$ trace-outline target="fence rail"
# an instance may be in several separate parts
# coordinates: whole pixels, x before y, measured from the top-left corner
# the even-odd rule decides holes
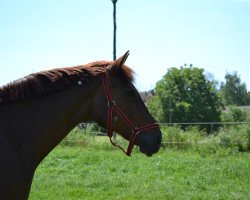
[[[213,129],[214,125],[239,125],[250,124],[250,122],[191,122],[177,123],[173,123],[159,122],[160,127],[161,126],[165,125],[169,126],[180,125],[188,125],[193,126],[206,125],[210,125],[210,131],[213,132]],[[87,123],[83,123],[79,124],[79,127],[83,129],[87,127],[89,125],[94,124],[96,123],[90,122],[85,122]],[[101,133],[103,134],[99,134],[101,135],[105,135],[105,133]]]
[[[183,123],[158,123],[162,126],[163,125],[173,126],[174,125],[180,125],[180,126],[184,125],[189,126],[187,125],[194,126],[207,126],[207,129],[209,125],[210,132],[214,132],[215,125],[216,126],[229,125],[229,126],[233,125],[237,125],[250,124],[250,122],[192,122],[194,123],[190,122],[185,122]]]
[[[192,123],[190,122],[186,122],[184,123],[159,123],[159,124],[174,125],[205,125],[216,124],[220,125],[227,124],[250,124],[250,122],[196,122]]]

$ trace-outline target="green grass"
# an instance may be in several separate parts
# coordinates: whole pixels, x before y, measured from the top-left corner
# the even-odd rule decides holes
[[[250,199],[250,153],[227,153],[201,154],[199,152],[168,149],[162,150],[152,157],[148,158],[135,150],[131,158],[126,156],[120,151],[113,149],[109,144],[107,148],[98,148],[94,146],[82,147],[60,145],[41,163],[36,172],[32,186],[30,197],[31,200],[51,200],[96,199],[94,200],[102,199],[137,200],[172,199],[238,199]]]

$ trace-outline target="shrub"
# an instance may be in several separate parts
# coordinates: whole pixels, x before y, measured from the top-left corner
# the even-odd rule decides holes
[[[204,136],[205,135],[203,131],[199,130],[199,128],[194,126],[191,127],[191,126],[186,129],[186,131],[182,130],[180,127],[175,125],[176,126],[164,126],[162,127],[163,143],[164,147],[168,147],[178,149],[183,149],[183,150],[187,149],[192,148],[194,144],[198,143]]]
[[[84,147],[91,146],[93,144],[94,140],[93,134],[85,134],[87,133],[83,130],[77,127],[71,131],[64,139],[60,144],[64,146],[71,146]]]
[[[193,126],[188,127],[184,132],[180,127],[176,126],[162,126],[163,142],[163,146],[166,148],[170,148],[186,150],[194,150],[200,153],[205,154],[222,152],[225,153],[238,151],[243,152],[250,151],[250,124],[243,125],[236,125],[222,128],[217,132],[208,135],[197,127]]]
[[[240,151],[244,151],[242,152],[249,151],[250,149],[250,125],[246,124],[247,125],[238,125],[232,126],[228,128],[222,128],[218,134],[219,139],[220,137],[221,145],[228,148],[237,148],[239,152]]]
[[[84,134],[97,135],[101,130],[101,128],[95,123],[83,123],[78,126],[78,127],[82,132]]]
[[[247,121],[247,112],[236,106],[229,106],[229,111],[227,112],[223,112],[221,115],[221,121],[224,122],[243,122]]]
[[[221,128],[218,132],[211,134],[207,135],[205,131],[200,130],[197,126],[190,126],[184,131],[178,126],[173,126],[161,125],[162,134],[163,138],[162,140],[164,148],[169,148],[178,150],[193,151],[198,153],[203,156],[214,154],[214,153],[224,155],[230,154],[238,152],[245,152],[250,151],[250,124],[246,124],[242,125],[237,125],[226,127]],[[90,148],[106,150],[108,151],[117,149],[112,146],[109,141],[109,137],[97,136],[86,129],[75,128],[61,143],[61,145],[68,146],[75,146],[85,148]],[[127,149],[128,141],[117,135],[115,143]]]

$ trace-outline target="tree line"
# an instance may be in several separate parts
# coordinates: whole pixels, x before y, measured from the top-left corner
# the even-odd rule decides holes
[[[250,105],[250,93],[247,89],[246,84],[241,82],[239,75],[235,72],[231,73],[227,72],[225,76],[225,82],[221,82],[215,81],[211,75],[206,73],[203,68],[193,67],[193,65],[185,65],[178,68],[174,67],[169,69],[160,81],[157,82],[155,89],[155,94],[147,104],[148,108],[156,119],[161,122],[174,123],[182,123],[209,122],[232,121],[245,121],[247,118],[247,114],[237,106]],[[228,107],[229,112],[222,112]],[[236,116],[230,117],[226,115],[234,115],[236,112]]]

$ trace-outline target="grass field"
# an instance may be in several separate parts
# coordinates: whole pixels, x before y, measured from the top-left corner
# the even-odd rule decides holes
[[[223,151],[223,153],[207,154],[202,154],[192,151],[186,151],[166,149],[161,151],[152,157],[148,158],[135,150],[131,158],[126,156],[120,151],[116,150],[108,150],[104,148],[68,146],[59,145],[42,163],[37,170],[34,179],[29,199],[36,200],[51,200],[96,199],[94,200],[103,199],[135,200],[173,199],[231,199],[250,199],[250,153],[235,153],[231,151]],[[111,146],[107,149],[114,149]]]

